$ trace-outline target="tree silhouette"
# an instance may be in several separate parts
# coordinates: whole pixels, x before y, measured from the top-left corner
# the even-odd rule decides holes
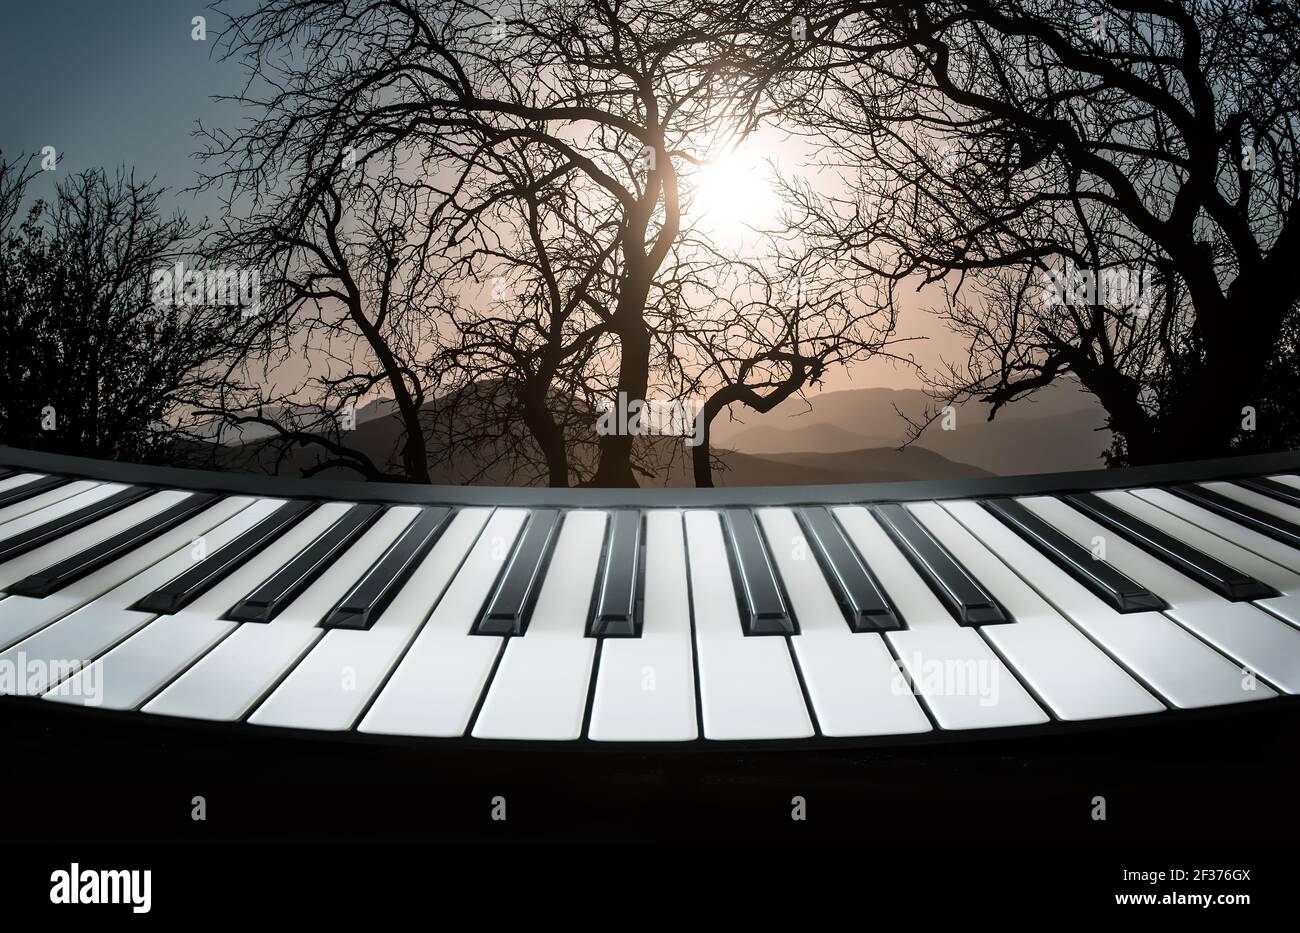
[[[261,336],[278,326],[280,352],[294,352],[321,323],[314,309],[325,299],[346,307],[325,326],[357,340],[384,370],[347,383],[353,395],[382,381],[394,394],[405,431],[399,476],[417,480],[428,474],[418,451],[429,439],[418,398],[476,399],[465,442],[502,439],[513,420],[528,438],[513,454],[537,453],[541,478],[552,484],[636,485],[639,459],[657,455],[626,431],[591,437],[591,427],[602,401],[727,386],[730,400],[765,408],[762,392],[736,390],[759,371],[787,396],[815,381],[829,365],[856,359],[882,344],[878,316],[853,310],[838,325],[813,324],[806,305],[783,307],[800,322],[772,325],[780,306],[764,301],[766,323],[730,337],[711,359],[704,331],[720,332],[712,315],[735,315],[734,297],[709,291],[720,256],[687,214],[702,165],[746,137],[766,114],[755,96],[763,85],[745,66],[739,0],[712,0],[686,8],[667,0],[632,5],[591,0],[542,5],[514,0],[494,9],[467,2],[306,3],[267,0],[255,12],[232,14],[227,50],[250,68],[249,88],[239,97],[257,116],[235,134],[209,133],[210,184],[226,189],[233,214],[243,207],[250,222],[231,226],[228,245],[246,237],[245,227],[280,240],[307,275],[296,302],[279,301]],[[392,331],[365,332],[361,320],[381,314],[363,288],[316,292],[322,278],[339,281],[339,258],[317,248],[319,212],[334,217],[381,174],[390,194],[419,206],[406,217],[408,244],[394,253],[419,260],[391,280],[417,275],[432,290],[410,298],[410,322],[423,315],[425,335],[407,341],[403,365],[382,363]],[[344,453],[345,441],[319,430],[278,430],[277,441],[328,446],[332,464],[353,461],[367,476],[385,471]],[[359,227],[341,223],[334,236],[354,241]],[[500,390],[485,405],[484,380]],[[267,418],[231,409],[232,419]]]
[[[942,402],[978,396],[998,409],[1070,373],[1103,404],[1116,439],[1112,462],[1150,462],[1298,444],[1294,419],[1266,415],[1293,402],[1292,356],[1300,281],[1292,269],[1300,252],[1300,18],[1294,6],[1265,0],[1066,2],[1058,0],[953,0],[949,2],[812,3],[806,6],[808,43],[793,51],[772,25],[769,47],[755,46],[755,64],[784,64],[773,84],[829,160],[844,167],[847,190],[826,196],[792,186],[806,232],[900,290],[927,284],[946,293],[938,310],[969,342],[968,358],[935,375],[931,387]]]
[[[869,358],[888,358],[909,367],[912,362],[893,351],[897,316],[894,307],[874,292],[871,278],[859,276],[840,264],[828,263],[804,248],[799,238],[786,235],[772,241],[757,261],[739,262],[723,256],[710,271],[708,290],[713,299],[706,311],[689,317],[680,328],[677,351],[673,354],[683,385],[681,396],[702,399],[698,417],[700,432],[691,448],[694,483],[700,487],[713,486],[712,426],[717,417],[738,404],[751,411],[767,412],[820,381],[832,367],[846,367]],[[784,248],[783,241],[798,243],[793,250]]]
[[[0,400],[0,438],[5,444],[77,455],[148,462],[186,462],[195,437],[186,430],[189,414],[223,384],[243,312],[239,306],[208,303],[205,295],[192,302],[159,301],[154,274],[194,255],[196,230],[183,218],[161,215],[162,190],[125,172],[86,171],[63,180],[50,203],[35,201],[18,223],[31,182],[30,159],[0,159],[0,376],[7,388]]]
[[[480,417],[458,418],[469,435],[483,434],[483,427],[513,423],[527,432],[550,486],[564,486],[593,479],[601,454],[593,429],[596,409],[609,388],[599,365],[617,346],[607,309],[617,301],[619,237],[616,220],[592,213],[586,188],[562,168],[564,160],[521,140],[485,151],[479,175],[453,195],[441,216],[449,227],[446,282],[460,297],[450,312],[454,340],[446,353],[453,362],[459,392],[477,400],[469,409]],[[477,387],[486,380],[494,387],[489,401]],[[654,296],[647,296],[647,308],[655,306]]]
[[[310,200],[281,200],[239,222],[227,217],[223,231],[209,246],[213,257],[264,270],[261,311],[245,330],[243,379],[229,386],[209,412],[236,426],[258,425],[272,434],[255,449],[259,457],[272,450],[271,468],[300,447],[310,448],[319,455],[307,474],[345,465],[371,480],[430,481],[423,408],[440,379],[426,352],[426,344],[437,339],[438,284],[426,274],[427,242],[409,236],[423,209],[418,190],[386,171],[357,175],[349,180],[320,178]],[[364,397],[382,384],[403,427],[394,470],[347,444],[345,436]],[[277,377],[284,364],[305,363],[285,386]]]

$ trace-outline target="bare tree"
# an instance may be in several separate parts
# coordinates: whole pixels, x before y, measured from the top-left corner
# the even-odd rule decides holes
[[[817,383],[826,370],[884,350],[895,322],[891,307],[862,303],[862,274],[835,272],[830,251],[798,259],[790,249],[759,259],[720,250],[690,215],[705,163],[736,145],[769,115],[762,93],[776,69],[754,68],[744,0],[715,0],[685,11],[667,0],[629,5],[586,0],[559,5],[378,2],[358,9],[340,0],[309,4],[270,0],[252,13],[233,16],[228,49],[250,68],[250,84],[240,98],[257,116],[238,134],[210,133],[211,185],[224,186],[236,216],[223,245],[269,271],[270,311],[256,332],[261,354],[290,358],[326,344],[331,369],[304,394],[324,397],[313,423],[282,425],[265,392],[224,403],[231,421],[260,423],[276,431],[269,444],[283,455],[297,446],[324,450],[312,470],[347,464],[373,478],[428,479],[432,459],[459,460],[463,479],[487,474],[530,483],[626,485],[661,474],[674,449],[637,441],[637,430],[595,433],[598,412],[613,399],[704,397],[709,421],[733,405],[763,411]],[[402,425],[400,465],[394,475],[349,444],[332,425],[340,405],[374,391],[390,393]],[[784,299],[802,262],[828,285],[816,301]],[[697,482],[711,483],[708,443],[694,453]],[[387,212],[383,231],[372,220],[378,204]],[[355,374],[346,369],[353,356],[367,363]]]
[[[892,352],[898,318],[893,306],[876,294],[871,279],[858,277],[841,266],[825,262],[817,254],[783,238],[771,240],[760,258],[740,261],[722,255],[706,286],[710,299],[676,331],[680,347],[672,354],[684,384],[681,396],[702,398],[692,449],[692,470],[697,487],[710,487],[717,459],[712,452],[711,431],[715,418],[740,408],[763,413],[819,384],[829,370],[872,358],[888,358],[909,366],[911,361]]]
[[[607,309],[616,299],[619,238],[616,220],[594,216],[586,200],[587,190],[559,168],[562,161],[522,141],[484,152],[480,174],[457,192],[446,215],[453,224],[446,253],[447,281],[458,285],[461,297],[451,315],[455,337],[448,351],[465,392],[485,379],[493,385],[496,405],[478,410],[493,413],[499,425],[513,422],[526,430],[542,461],[545,481],[554,487],[590,480],[599,465],[593,415],[601,390],[593,372],[598,356],[607,355],[615,342]],[[461,420],[473,434],[473,421]]]
[[[21,225],[16,222],[33,176],[23,159],[7,162],[0,156],[0,373],[7,388],[0,402],[0,436],[6,444],[95,457],[152,462],[188,462],[192,451],[192,413],[221,385],[245,309],[216,301],[203,289],[180,295],[159,287],[158,275],[194,254],[197,232],[183,217],[162,215],[163,190],[122,170],[113,175],[95,169],[71,176],[57,186],[52,202],[32,203]]]
[[[308,474],[337,467],[351,468],[370,480],[430,481],[430,465],[426,441],[429,414],[423,409],[441,383],[437,352],[449,302],[429,262],[429,237],[421,234],[429,200],[424,186],[404,180],[395,166],[380,163],[316,180],[309,201],[297,197],[272,202],[244,217],[228,219],[221,236],[209,244],[212,257],[262,271],[262,295],[258,314],[246,331],[241,377],[208,412],[232,425],[258,425],[271,436],[250,446],[258,459],[273,451],[272,467],[302,447],[319,453]],[[363,402],[378,395],[390,399],[402,427],[393,456],[380,461],[348,444],[345,436]]]
[[[756,46],[755,62],[793,61],[776,82],[826,159],[844,173],[848,190],[824,195],[795,190],[806,232],[898,288],[929,285],[947,292],[939,309],[970,342],[969,359],[934,378],[935,395],[946,400],[977,396],[998,409],[1070,373],[1099,399],[1117,436],[1115,462],[1141,462],[1215,455],[1258,444],[1252,412],[1285,389],[1274,381],[1300,301],[1300,280],[1291,269],[1300,253],[1300,20],[1293,6],[1264,0],[1070,0],[946,0],[942,2],[814,3],[806,6],[807,42],[793,43],[770,26],[771,48]],[[1277,419],[1259,431],[1288,429]],[[1279,445],[1299,439],[1273,435]]]
[[[681,304],[673,293],[693,259],[684,248],[691,234],[683,213],[695,168],[747,135],[765,113],[753,105],[755,81],[736,65],[733,43],[739,35],[717,1],[684,8],[667,0],[632,5],[591,0],[545,5],[516,0],[495,8],[467,2],[378,2],[359,7],[341,0],[309,4],[269,0],[254,13],[233,15],[229,50],[246,61],[253,77],[242,101],[258,109],[258,118],[245,132],[211,136],[219,167],[209,179],[254,204],[272,204],[285,234],[293,236],[344,166],[390,160],[405,165],[432,196],[424,235],[439,231],[444,276],[503,286],[509,307],[485,311],[457,298],[456,327],[465,337],[453,356],[468,374],[489,373],[510,385],[516,409],[545,459],[548,482],[570,481],[573,471],[565,452],[578,436],[565,430],[580,409],[551,410],[556,401],[585,386],[591,409],[591,388],[642,400],[670,367]],[[636,485],[632,435],[615,433],[599,437],[596,467],[584,480],[599,485]]]

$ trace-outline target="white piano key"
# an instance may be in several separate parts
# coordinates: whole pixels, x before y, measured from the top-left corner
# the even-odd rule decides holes
[[[943,546],[990,591],[1016,621],[1010,624],[986,625],[980,630],[1043,702],[1062,720],[1084,720],[1164,711],[1163,705],[1005,565],[949,513],[934,502],[913,503],[906,506]]]
[[[163,491],[114,512],[71,534],[56,539],[0,567],[0,589],[11,585],[32,573],[48,568],[66,559],[96,546],[184,500],[189,494],[179,491]],[[77,508],[90,504],[91,500],[76,504]]]
[[[885,633],[909,677],[942,729],[986,728],[1047,722],[1049,718],[973,627],[959,626],[866,508],[841,507],[834,510],[848,536],[886,590],[908,628]]]
[[[230,542],[285,504],[284,499],[255,499],[248,507],[137,576],[18,645],[12,650],[38,651],[46,658],[72,658],[96,662],[62,684],[54,687],[43,698],[64,703],[82,703],[86,681],[93,680],[117,690],[119,696],[131,693],[131,682],[123,681],[112,684],[105,680],[102,655],[157,618],[152,612],[140,612],[130,608],[140,599]]]
[[[0,480],[0,494],[45,477],[45,474],[26,472],[21,472],[11,476]]]
[[[326,631],[294,625],[278,627],[278,634],[260,637],[286,643],[282,650],[289,653],[308,632],[319,638],[281,686],[248,720],[257,724],[336,730],[349,729],[358,718],[438,599],[479,535],[491,511],[486,509],[466,509],[458,511],[436,543],[369,631],[338,629]]]
[[[243,623],[143,707],[146,713],[225,721],[238,720],[324,633],[316,626],[376,562],[419,513],[418,507],[391,507],[309,587],[269,623]],[[303,531],[292,554],[266,558],[272,569],[225,604],[227,610],[300,553],[350,509],[351,503],[332,503],[319,508],[300,523]]]
[[[1254,690],[1246,689],[1238,667],[1159,612],[1117,613],[975,502],[943,502],[945,508],[1036,591],[1172,705],[1186,709],[1262,699],[1277,695],[1266,686],[1256,683]]]
[[[1283,567],[1295,573],[1300,573],[1300,551],[1262,533],[1239,524],[1226,517],[1159,488],[1141,488],[1130,490],[1132,495],[1217,536]]]
[[[123,484],[101,483],[90,481],[75,481],[48,491],[41,495],[10,506],[4,512],[26,505],[36,506],[25,511],[21,515],[7,518],[0,526],[0,542],[64,516],[71,512],[122,491],[127,487]]]
[[[680,511],[653,510],[646,513],[643,627],[640,638],[605,638],[602,644],[588,735],[594,741],[689,741],[698,737],[684,533]]]
[[[115,709],[135,709],[234,630],[238,624],[221,618],[222,614],[304,548],[347,507],[340,504],[330,504],[314,510],[275,539],[256,556],[222,579],[178,613],[160,615],[117,645],[98,662],[107,688],[101,705]]]
[[[347,648],[361,648],[373,641],[375,648],[363,660],[390,659],[410,641],[411,646],[357,728],[362,732],[419,735],[462,735],[500,648],[500,637],[469,634],[528,514],[524,509],[499,509],[489,520],[417,636],[411,642],[412,606],[417,600],[407,597],[407,586],[369,632],[330,632],[249,719],[262,725],[283,725],[303,729],[347,729],[371,697],[358,689],[364,670]],[[396,608],[400,609],[392,625],[385,625]]]
[[[608,515],[600,511],[574,510],[566,512],[532,615],[524,634],[507,639],[505,651],[489,686],[471,734],[479,738],[534,740],[575,740],[581,735],[597,639],[585,637]]]
[[[358,727],[359,731],[389,734],[452,737],[464,735],[505,638],[471,634],[472,627],[508,558],[511,546],[527,513],[523,510],[501,510],[495,515],[471,555]]]
[[[106,688],[102,705],[112,709],[136,709],[241,625],[220,616],[296,556],[349,507],[349,503],[330,503],[314,510],[270,543],[264,550],[175,615],[162,615],[100,658]],[[382,550],[419,512],[413,507],[390,509],[362,540],[372,537],[369,550]],[[359,574],[367,568],[353,568]]]
[[[1300,524],[1300,508],[1242,486],[1225,481],[1200,482],[1202,487],[1296,524]]]
[[[771,739],[808,737],[814,734],[785,636],[746,636],[743,632],[718,512],[688,511],[685,518],[688,560],[694,614],[701,711],[705,738],[714,739]]]
[[[219,642],[179,677],[141,708],[143,712],[150,714],[229,722],[239,720],[318,640],[322,630],[316,628],[255,623],[244,623]]]
[[[284,500],[246,499],[238,498],[231,503],[241,507],[233,516],[206,530],[199,530],[190,540],[156,563],[10,649],[6,654],[23,652],[29,657],[90,662],[154,618],[153,614],[129,609],[135,602],[193,565],[198,553],[195,542],[202,541],[205,549],[214,550],[236,538],[282,505]],[[78,675],[81,682],[53,688],[44,698],[62,702],[82,703],[86,680],[102,683],[102,667],[90,665]],[[162,539],[174,545],[176,540],[169,534]],[[31,693],[41,693],[39,686]]]
[[[801,633],[790,638],[822,733],[832,737],[900,734],[930,731],[931,725],[912,692],[897,677],[897,665],[879,633],[853,633],[792,510],[783,507],[756,510],[769,548],[792,605]]]
[[[388,508],[354,543],[331,564],[328,570],[268,624],[254,623],[261,628],[272,626],[307,628],[316,628],[327,615],[380,560],[392,545],[424,511],[416,506],[393,506]],[[326,529],[352,508],[353,503],[346,503],[331,519]]]
[[[43,493],[7,506],[0,509],[0,539],[10,536],[11,532],[5,526],[11,522],[69,498],[83,493],[99,484],[89,481],[76,481],[50,489]],[[44,478],[44,474],[26,473],[0,482],[0,492]]]
[[[131,579],[189,542],[247,507],[254,500],[246,497],[232,497],[213,504],[186,522],[89,575],[42,598],[12,595],[0,602],[0,649],[7,648],[22,639],[69,614]]]
[[[1300,691],[1300,631],[1247,603],[1228,601],[1060,501],[1050,497],[1028,497],[1020,500],[1044,519],[1087,548],[1099,537],[1105,544],[1105,560],[1170,603],[1167,614],[1234,659],[1290,693]]]
[[[0,526],[0,542],[58,519],[124,490],[126,486],[118,484],[99,484],[89,486],[80,492]],[[80,545],[87,530],[82,528],[77,534],[65,535],[26,553],[0,564],[0,590],[83,549]]]
[[[1300,625],[1300,575],[1263,557],[1233,540],[1226,539],[1128,492],[1110,491],[1098,494],[1111,503],[1202,552],[1278,590],[1279,596],[1256,600],[1254,604],[1269,611],[1294,625]]]

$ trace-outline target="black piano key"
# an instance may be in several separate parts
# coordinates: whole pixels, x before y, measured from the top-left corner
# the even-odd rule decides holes
[[[328,569],[331,564],[364,533],[383,511],[381,506],[373,504],[355,505],[323,532],[301,553],[224,615],[228,620],[253,623],[268,623],[299,596]]]
[[[152,494],[154,490],[143,487],[130,486],[114,494],[0,542],[0,564],[11,560],[95,522]]]
[[[0,468],[0,482],[18,474],[13,470],[4,468]]]
[[[1241,601],[1274,597],[1280,594],[1268,585],[1211,557],[1092,493],[1081,493],[1063,497],[1067,502],[1102,525],[1115,531],[1130,542],[1230,600]]]
[[[389,547],[384,554],[351,589],[321,623],[321,627],[368,630],[383,612],[437,540],[451,514],[449,508],[424,508]]]
[[[856,632],[868,632],[903,629],[903,621],[885,595],[883,589],[849,543],[830,512],[821,506],[798,509],[798,514],[811,544],[852,629]]]
[[[550,551],[561,514],[556,510],[539,510],[531,514],[497,587],[475,629],[476,633],[482,635],[520,635],[524,633],[529,615],[539,590],[543,568]]]
[[[0,508],[14,504],[72,482],[71,478],[54,476],[45,476],[13,488],[0,492]]]
[[[7,589],[8,594],[44,598],[104,567],[170,530],[217,502],[222,497],[211,493],[194,493],[167,509],[103,542],[27,577]]]
[[[1235,480],[1237,484],[1291,506],[1300,507],[1300,489],[1267,477],[1259,477]]]
[[[964,568],[956,562],[916,519],[901,504],[891,503],[872,507],[883,526],[960,625],[971,626],[1012,622],[1000,606]]]
[[[1197,485],[1168,486],[1170,492],[1253,530],[1257,531],[1294,548],[1300,548],[1300,527],[1291,522],[1263,510]]]
[[[196,563],[189,569],[138,601],[131,608],[137,611],[159,614],[174,614],[192,602],[221,580],[245,564],[312,510],[317,503],[301,500],[292,500],[279,507],[271,514],[238,537]]]
[[[1123,613],[1165,609],[1167,605],[1160,597],[1138,584],[1048,523],[1013,498],[983,500],[982,505],[1037,550],[1117,611]]]
[[[734,577],[742,622],[747,635],[798,635],[798,630],[783,598],[754,515],[747,509],[727,509],[724,513],[733,562]]]
[[[641,543],[641,516],[638,511],[620,510],[612,514],[591,634],[596,637],[638,637],[641,621],[638,617],[638,580],[640,573]]]

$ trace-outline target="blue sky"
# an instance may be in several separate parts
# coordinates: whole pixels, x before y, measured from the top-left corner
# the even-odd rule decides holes
[[[51,197],[56,183],[70,173],[97,167],[134,169],[137,178],[152,178],[171,191],[172,203],[195,222],[218,217],[222,207],[214,192],[194,194],[182,190],[196,183],[201,166],[192,154],[203,145],[192,134],[199,119],[206,126],[233,129],[240,120],[239,108],[212,100],[213,95],[238,93],[246,77],[239,62],[221,60],[217,35],[225,19],[205,0],[0,0],[0,149],[8,160],[21,153],[38,153],[46,146],[55,146],[62,159],[59,170],[40,176],[29,191],[35,197]],[[945,326],[928,315],[913,315],[903,324],[908,336],[938,338],[906,347],[921,357],[947,343]],[[857,385],[915,385],[912,374],[881,362],[855,369]],[[191,39],[193,17],[207,17],[208,41]],[[224,0],[223,9],[252,9],[258,0]],[[848,387],[847,373],[836,371],[827,389]]]
[[[32,193],[46,197],[57,178],[91,167],[134,166],[138,177],[157,176],[158,183],[176,191],[177,204],[196,214],[216,212],[216,202],[209,196],[197,200],[178,191],[194,183],[198,164],[191,154],[201,145],[191,134],[199,118],[207,125],[234,125],[237,111],[210,99],[214,93],[232,93],[240,87],[242,72],[237,63],[220,61],[215,34],[223,19],[199,0],[0,0],[0,147],[8,159],[21,152],[39,153],[44,146],[55,146],[64,160],[59,171],[40,178]],[[191,20],[200,14],[207,17],[209,41],[193,41]]]

